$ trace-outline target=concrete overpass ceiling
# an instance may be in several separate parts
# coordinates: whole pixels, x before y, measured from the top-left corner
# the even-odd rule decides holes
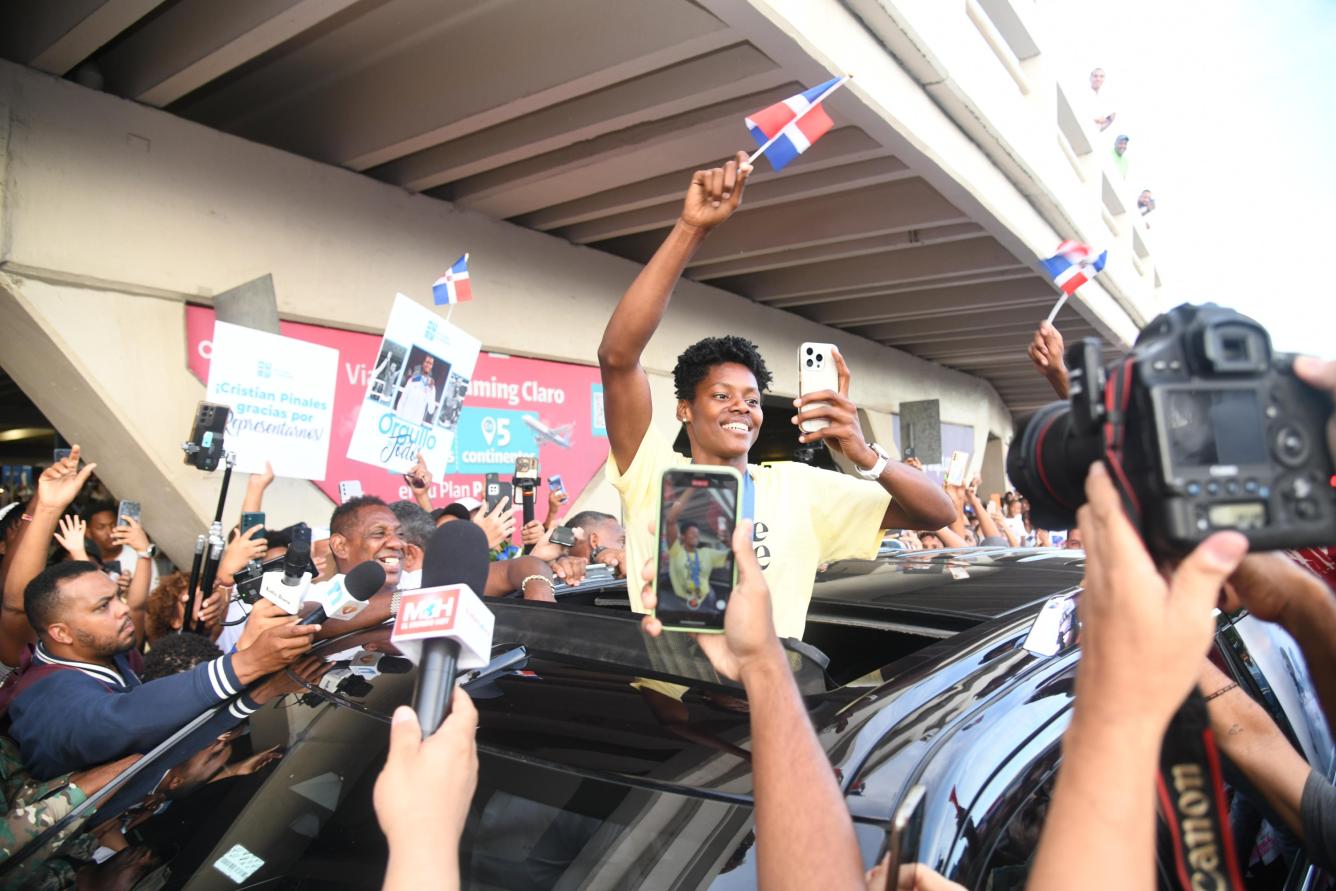
[[[810,84],[810,72],[780,65],[757,44],[693,0],[326,0],[17,0],[0,11],[0,56],[89,83],[227,133],[345,168],[500,219],[637,261],[647,260],[674,221],[689,172],[750,145],[741,118]],[[1048,401],[1045,384],[1031,372],[1023,347],[1057,295],[1050,284],[880,141],[858,126],[857,97],[841,91],[828,102],[837,128],[779,176],[761,161],[740,215],[706,243],[687,269],[688,277],[986,378],[1017,411]],[[1095,333],[1085,318],[1067,308],[1059,318],[1069,338]]]

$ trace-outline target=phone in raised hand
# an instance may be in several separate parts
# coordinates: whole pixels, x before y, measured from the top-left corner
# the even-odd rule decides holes
[[[741,477],[733,468],[695,465],[665,470],[661,479],[654,587],[658,599],[655,614],[667,631],[722,633],[728,597],[736,583],[736,565],[732,549],[732,534],[739,520]]]
[[[141,506],[139,502],[127,500],[121,500],[118,505],[116,526],[125,526],[130,525],[125,521],[131,517],[138,522],[141,517]]]
[[[968,468],[970,453],[957,450],[952,452],[945,478],[946,483],[953,486],[963,486]]]
[[[835,346],[829,343],[805,342],[798,349],[798,365],[799,395],[827,390],[834,391],[838,390],[838,374],[834,359]],[[816,431],[830,425],[826,419],[801,420],[799,426],[802,431],[808,433]],[[813,402],[809,406],[828,406],[827,402]]]

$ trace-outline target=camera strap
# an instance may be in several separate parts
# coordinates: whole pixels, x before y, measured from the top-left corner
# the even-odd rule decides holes
[[[1125,358],[1114,370],[1104,389],[1104,446],[1105,458],[1125,509],[1135,526],[1140,527],[1142,518],[1140,502],[1123,466],[1123,453],[1126,435],[1128,405],[1130,401],[1132,377],[1134,366],[1131,356]]]
[[[1172,866],[1182,889],[1225,889],[1243,891],[1244,887],[1230,827],[1218,752],[1209,720],[1206,702],[1199,690],[1194,688],[1171,721],[1162,744],[1157,790],[1160,806],[1170,831],[1174,857]]]

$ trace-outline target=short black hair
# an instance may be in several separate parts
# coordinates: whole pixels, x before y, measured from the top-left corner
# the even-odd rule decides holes
[[[347,537],[352,530],[356,515],[364,508],[373,506],[388,507],[384,500],[376,496],[367,494],[355,497],[336,507],[330,519],[330,527],[331,535],[338,534]]]
[[[23,505],[16,502],[6,506],[9,509],[0,508],[3,513],[0,517],[0,541],[10,532],[9,531],[17,526],[23,515]]]
[[[689,530],[693,528],[699,530],[700,526],[698,522],[687,520],[689,521],[683,521],[679,523],[679,534],[684,534]]]
[[[472,519],[472,513],[467,506],[459,502],[453,502],[432,515],[439,522],[440,516],[449,515],[461,520],[468,521]]]
[[[597,525],[610,521],[619,522],[615,516],[594,510],[587,510],[578,513],[568,518],[564,525],[572,529],[580,528],[588,532]]]
[[[406,543],[425,549],[427,543],[436,530],[436,526],[430,515],[418,504],[405,500],[390,503],[389,507],[399,521],[401,529],[400,536]]]
[[[28,583],[24,591],[24,609],[29,624],[36,631],[44,633],[51,623],[58,620],[60,604],[59,588],[61,583],[88,573],[102,572],[96,564],[90,561],[63,561],[46,568]]]
[[[763,394],[769,388],[772,377],[755,344],[744,338],[733,335],[705,338],[690,346],[679,355],[673,373],[676,395],[679,400],[691,401],[695,398],[697,386],[707,375],[711,367],[726,363],[736,363],[747,367],[756,378],[758,388]]]
[[[93,516],[99,513],[106,512],[117,514],[119,509],[119,503],[108,500],[94,501],[84,509],[82,517],[85,523],[91,523]]]
[[[200,664],[220,657],[223,653],[209,638],[195,633],[183,632],[167,634],[153,642],[145,658],[141,679],[146,682],[186,671]]]

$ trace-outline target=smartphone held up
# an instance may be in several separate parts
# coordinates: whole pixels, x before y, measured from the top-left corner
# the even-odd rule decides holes
[[[696,465],[666,470],[661,479],[654,585],[657,601],[655,613],[665,630],[716,633],[722,632],[727,600],[736,582],[736,564],[732,550],[732,536],[739,520],[740,475],[733,468]]]

